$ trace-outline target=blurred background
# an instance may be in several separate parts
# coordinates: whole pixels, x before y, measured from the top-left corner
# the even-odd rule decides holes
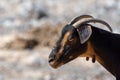
[[[112,27],[115,33],[120,33],[120,0],[0,0],[0,80],[115,80],[115,77],[113,76],[97,62],[93,64],[91,60],[87,61],[83,58],[78,58],[71,62],[57,69],[53,69],[49,66],[48,61],[48,57],[50,53],[53,46],[60,35],[61,30],[64,25],[68,23],[74,18],[80,15],[84,14],[88,14],[100,19],[104,20],[109,23]]]

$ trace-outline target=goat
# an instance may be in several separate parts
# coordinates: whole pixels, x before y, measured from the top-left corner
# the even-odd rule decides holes
[[[112,29],[109,24],[102,20],[96,19],[89,15],[81,15],[83,16],[79,16],[73,20],[70,24],[66,25],[62,30],[62,31],[61,35],[56,44],[56,45],[51,52],[48,59],[50,66],[54,67],[52,68],[57,68],[65,64],[78,57],[86,57],[86,60],[89,60],[89,57],[93,59],[92,60],[93,64],[96,60],[102,65],[111,73],[116,77],[116,80],[120,80],[120,61],[120,34],[118,34],[112,33]],[[94,26],[91,24],[89,24],[93,22],[96,23],[94,22],[100,23],[106,25],[106,26],[111,32],[98,28],[95,26]]]

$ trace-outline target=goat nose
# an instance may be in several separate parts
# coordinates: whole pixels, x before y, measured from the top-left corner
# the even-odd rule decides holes
[[[49,63],[53,62],[54,60],[54,58],[52,57],[49,58]]]
[[[49,56],[49,61],[48,59],[49,63],[54,61],[55,59],[55,51],[53,49]]]

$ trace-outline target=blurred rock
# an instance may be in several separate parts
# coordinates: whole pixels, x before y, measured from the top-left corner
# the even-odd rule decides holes
[[[89,14],[94,16],[94,17],[102,19],[106,21],[111,25],[114,27],[112,28],[118,28],[120,19],[118,18],[120,14],[120,1],[118,0],[107,0],[103,1],[89,0],[91,1],[86,0],[82,1],[83,0],[65,0],[67,1],[61,0],[43,0],[11,0],[4,0],[0,1],[0,26],[3,27],[7,27],[9,30],[8,26],[9,27],[16,30],[15,28],[16,26],[18,30],[21,29],[17,27],[22,27],[23,29],[24,30],[26,26],[28,30],[29,28],[27,27],[40,27],[44,25],[40,25],[44,22],[46,24],[48,24],[48,21],[49,19],[52,24],[60,23],[63,23],[69,21],[75,17],[79,15],[85,14]],[[48,20],[45,20],[46,19]]]
[[[98,63],[92,64],[92,62],[86,62],[85,59],[79,59],[75,60],[64,66],[56,70],[55,70],[51,68],[50,67],[48,63],[48,56],[51,50],[50,48],[54,46],[54,45],[57,40],[61,30],[64,25],[69,23],[72,19],[80,15],[84,14],[88,14],[100,19],[104,20],[110,24],[116,33],[120,33],[120,4],[120,0],[103,0],[105,1],[99,0],[48,0],[1,0],[0,3],[0,45],[0,80],[94,80],[112,80],[116,79],[99,64]]]
[[[61,34],[59,34],[62,27],[60,27],[64,25],[62,24],[55,25],[57,26],[50,24],[52,25],[48,24],[50,25],[45,25],[45,27],[40,27],[34,28],[36,27],[31,27],[30,29],[25,32],[19,33],[20,32],[15,32],[15,35],[14,33],[6,34],[2,35],[1,39],[0,40],[2,45],[0,45],[0,49],[32,49],[37,48],[35,49],[39,48],[38,49],[42,47],[53,47],[57,40],[59,35]],[[55,26],[53,27],[48,27],[50,26]]]
[[[38,50],[4,50],[0,51],[0,80],[94,80],[92,79],[97,80],[112,80],[116,79],[99,64],[97,62],[93,64],[92,62],[85,62],[87,61],[83,58],[77,59],[55,70],[50,67],[48,63],[48,53],[49,53],[51,49],[49,48],[41,48]]]

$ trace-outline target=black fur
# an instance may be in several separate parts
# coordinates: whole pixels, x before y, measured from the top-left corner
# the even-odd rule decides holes
[[[120,67],[120,61],[119,63],[120,59],[120,34],[115,34],[101,29],[94,27],[92,27],[92,34],[90,38],[90,40],[92,43],[92,45],[97,54],[98,55],[102,58],[105,63],[105,66],[108,70],[109,71],[115,76],[117,77],[118,75],[120,78],[120,69],[119,65]]]
[[[91,26],[92,30],[92,34],[89,39],[88,41],[90,41],[92,45],[93,48],[98,56],[104,61],[104,65],[103,66],[116,77],[117,80],[120,80],[120,61],[119,63],[120,59],[120,34],[115,34],[104,30],[99,28],[97,28],[93,26]],[[66,32],[71,31],[71,35],[72,37],[76,37],[77,39],[76,43],[71,45],[66,44],[63,48],[64,48],[63,50],[63,54],[61,55],[59,60],[57,60],[58,64],[61,62],[65,64],[66,63],[74,59],[79,56],[79,55],[84,54],[87,49],[87,42],[86,42],[83,44],[80,43],[79,35],[78,34],[77,29],[70,25],[67,25],[63,28],[61,36],[58,41],[57,40],[56,46],[52,51],[50,56],[49,57],[53,56],[54,58],[57,54],[57,53],[61,47],[61,45],[60,45],[63,38],[66,33]],[[66,54],[66,52],[69,47],[70,49],[69,53]],[[74,56],[74,58],[70,59],[69,58],[70,56]],[[66,47],[67,45],[67,49]]]

